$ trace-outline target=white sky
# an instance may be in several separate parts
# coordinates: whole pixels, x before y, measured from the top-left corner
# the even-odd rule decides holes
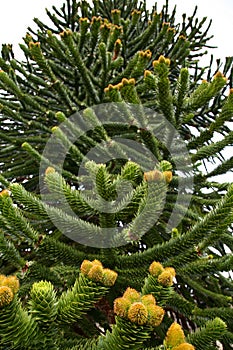
[[[226,56],[233,56],[233,41],[232,37],[233,29],[233,0],[182,0],[170,0],[169,5],[171,12],[175,4],[177,7],[177,19],[180,18],[183,13],[187,13],[187,17],[192,15],[194,9],[197,4],[198,7],[197,16],[200,20],[204,17],[208,17],[206,23],[209,23],[209,20],[212,19],[212,24],[209,30],[209,35],[214,35],[214,38],[210,42],[212,46],[217,46],[218,48],[209,51],[214,54],[214,58],[220,58],[224,60]],[[158,0],[157,2],[159,10],[162,7],[166,0]],[[153,4],[154,1],[148,0],[148,4]]]
[[[210,50],[208,54],[210,58],[210,53],[214,53],[214,59],[221,58],[223,61],[225,56],[233,56],[233,0],[170,0],[169,5],[171,14],[174,5],[177,5],[177,23],[181,18],[182,13],[186,13],[187,17],[192,15],[196,4],[198,7],[197,15],[200,20],[206,16],[214,21],[213,22],[208,34],[215,35],[211,42],[211,45],[218,46],[218,49]],[[24,57],[18,48],[18,44],[23,42],[22,37],[26,34],[28,26],[33,26],[33,18],[36,17],[40,19],[44,22],[49,21],[45,12],[45,8],[51,9],[53,4],[59,8],[60,8],[65,0],[12,0],[5,1],[1,0],[0,7],[1,12],[0,23],[0,49],[3,42],[4,43],[12,43],[13,45],[16,58],[21,59]],[[157,0],[158,7],[158,11],[160,11],[165,3],[165,0]],[[153,0],[147,0],[148,8],[156,2]],[[208,55],[203,61],[203,65],[208,65],[209,60]]]
[[[169,4],[170,10],[170,14],[175,4],[177,7],[177,20],[180,18],[182,13],[186,13],[187,17],[191,16],[196,5],[198,6],[197,16],[200,19],[206,16],[214,21],[213,22],[208,34],[215,35],[210,44],[219,48],[208,51],[214,54],[214,58],[221,58],[223,61],[225,56],[233,56],[233,0],[170,0]],[[0,50],[3,43],[9,43],[13,44],[15,55],[16,53],[16,58],[23,58],[18,48],[18,44],[23,42],[22,37],[26,34],[28,26],[33,26],[33,18],[36,17],[46,22],[47,16],[45,12],[45,8],[51,9],[52,5],[56,5],[59,9],[65,0],[11,0],[5,1],[1,0],[0,5],[1,14],[0,21]],[[232,173],[229,173],[221,177],[223,181],[232,181]],[[165,0],[157,0],[158,7],[158,11],[160,11],[165,3]],[[148,7],[153,5],[156,2],[153,0],[147,0]],[[205,66],[209,61],[208,57],[203,60]],[[232,156],[232,151],[229,149],[229,155]]]
[[[214,56],[215,58],[233,55],[233,41],[232,37],[233,29],[233,0],[170,0],[170,8],[172,12],[173,5],[177,4],[177,19],[184,11],[187,15],[191,15],[196,4],[198,6],[198,17],[201,18],[206,16],[210,19],[213,18],[213,23],[209,33],[214,34],[213,44],[219,48],[214,50]],[[1,0],[0,41],[0,45],[3,43],[13,43],[16,51],[19,42],[22,42],[22,38],[25,34],[27,30],[27,27],[33,25],[32,18],[37,17],[43,20],[47,18],[45,11],[45,7],[51,9],[52,5],[56,5],[59,9],[65,0],[41,0],[37,1],[29,0],[11,0],[5,1]],[[165,2],[165,0],[158,0],[158,10],[160,10]],[[153,4],[155,0],[147,0],[148,7]]]

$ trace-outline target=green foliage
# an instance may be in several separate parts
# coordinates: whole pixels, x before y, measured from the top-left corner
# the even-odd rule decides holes
[[[181,29],[175,22],[175,8],[170,16],[167,6],[163,8],[161,14],[147,11],[143,2],[137,6],[137,1],[124,5],[119,2],[110,1],[105,5],[95,0],[93,8],[86,2],[71,1],[67,0],[61,10],[54,8],[55,14],[47,12],[54,26],[50,28],[38,19],[34,20],[38,26],[38,32],[29,31],[24,39],[25,43],[20,45],[25,55],[26,62],[19,62],[12,58],[11,47],[4,46],[4,55],[0,62],[3,71],[0,75],[0,86],[5,92],[0,99],[2,115],[1,138],[4,146],[1,151],[2,162],[0,168],[4,175],[11,179],[17,177],[20,182],[24,176],[28,180],[26,186],[34,189],[37,183],[38,167],[32,160],[28,153],[22,150],[18,155],[19,146],[25,141],[36,146],[36,150],[41,152],[47,139],[51,134],[51,127],[57,125],[56,112],[62,111],[67,117],[78,110],[97,103],[106,102],[104,90],[109,84],[117,84],[124,78],[137,78],[137,89],[142,97],[143,102],[152,106],[157,103],[153,92],[146,92],[138,83],[142,80],[145,69],[152,70],[152,58],[157,59],[162,54],[172,59],[171,66],[170,78],[174,83],[179,75],[179,67],[187,63],[189,67],[194,68],[196,64],[196,57],[203,55],[202,50],[209,40],[205,26],[206,18],[199,22],[194,13],[192,20],[184,20]],[[13,133],[7,128],[11,120],[15,125]],[[114,10],[118,7],[121,12],[117,15],[120,21],[116,21]],[[85,154],[84,147],[78,144],[78,148]],[[195,50],[195,58],[192,58],[192,50]],[[104,39],[106,30],[108,34],[107,40]],[[199,67],[195,75],[200,76]],[[193,121],[189,123],[199,128]],[[173,113],[170,100],[170,113]],[[205,118],[203,113],[197,117]],[[186,127],[185,132],[191,134]],[[10,161],[14,156],[14,164]],[[26,161],[28,167],[23,167]],[[136,15],[137,21],[133,25]],[[199,32],[204,33],[201,37]],[[160,104],[164,102],[162,98]]]
[[[39,347],[43,349],[60,349],[62,339],[68,339],[69,332],[65,325],[66,323],[69,325],[74,324],[77,319],[81,318],[83,313],[94,307],[94,303],[100,299],[106,293],[109,288],[105,286],[115,284],[116,274],[112,271],[111,273],[114,277],[109,284],[107,278],[102,285],[95,281],[95,273],[91,278],[87,278],[84,273],[79,275],[73,287],[69,290],[63,292],[58,299],[57,293],[51,283],[46,281],[42,281],[34,283],[31,289],[29,302],[23,307],[17,296],[12,294],[11,300],[7,301],[4,294],[4,288],[9,288],[10,285],[6,277],[1,283],[5,286],[0,286],[0,299],[1,303],[0,316],[1,321],[0,334],[0,344],[3,346],[9,346],[15,349],[34,349]],[[65,341],[62,345],[65,346]]]
[[[221,319],[217,318],[213,319],[215,320],[209,321],[207,322],[206,326],[202,328],[197,332],[194,334],[189,336],[189,341],[195,346],[199,349],[206,349],[211,348],[211,345],[214,345],[216,340],[224,333],[226,325],[225,324]]]
[[[46,281],[35,282],[32,286],[29,299],[23,305],[17,295],[18,288],[17,279],[0,275],[0,334],[2,347],[9,346],[15,349],[33,349],[39,347],[43,349],[60,349],[64,348],[68,349],[83,348],[87,346],[93,349],[124,349],[130,346],[136,349],[142,349],[143,344],[151,338],[151,334],[156,331],[158,337],[162,337],[159,329],[165,313],[162,307],[156,305],[156,300],[152,294],[140,293],[129,287],[121,297],[114,300],[114,312],[117,316],[111,330],[107,331],[105,335],[101,335],[101,324],[95,325],[95,339],[85,341],[78,334],[72,338],[72,346],[70,340],[70,336],[75,325],[84,332],[89,330],[84,327],[91,327],[90,318],[85,316],[88,311],[93,309],[115,283],[117,276],[115,272],[104,268],[100,261],[96,260],[92,261],[84,260],[81,266],[79,274],[73,286],[59,296],[53,285]],[[202,344],[212,344],[215,338],[219,339],[225,331],[226,325],[222,320],[215,318],[198,331],[189,336],[190,340],[202,350]],[[169,344],[175,336],[176,345],[186,342],[180,326],[171,327],[167,330],[166,343],[170,350]],[[177,342],[177,327],[182,336],[181,343]],[[154,273],[154,265],[159,264],[155,262],[150,266],[150,272]],[[156,287],[150,291],[157,293]],[[6,291],[10,294],[6,298]],[[162,276],[163,272],[157,277]],[[170,273],[170,269],[166,272]]]
[[[227,58],[224,66],[218,62],[214,73],[199,66],[198,59],[203,55],[209,39],[206,19],[196,19],[196,9],[191,17],[184,16],[181,24],[175,21],[176,8],[169,15],[168,0],[159,14],[156,3],[151,11],[147,10],[145,1],[94,1],[91,6],[87,1],[67,0],[62,8],[46,12],[54,25],[49,26],[36,19],[37,33],[29,28],[21,47],[26,58],[22,62],[15,60],[11,45],[4,45],[2,49],[0,80],[0,153],[1,157],[0,170],[0,270],[0,349],[55,349],[161,349],[216,349],[219,340],[224,350],[231,349],[233,342],[232,309],[233,285],[230,273],[233,267],[232,250],[233,185],[229,182],[221,183],[216,176],[225,175],[232,170],[232,159],[223,159],[223,153],[233,142],[231,126],[233,106],[232,73],[232,58]],[[213,170],[203,172],[201,165],[221,160]],[[11,274],[19,276],[20,284],[18,293],[12,286]],[[173,342],[177,334],[181,335],[178,342]]]

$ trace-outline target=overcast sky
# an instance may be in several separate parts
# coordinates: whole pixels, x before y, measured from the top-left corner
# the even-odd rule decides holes
[[[219,48],[214,50],[214,56],[223,58],[227,56],[233,55],[233,41],[232,37],[233,29],[233,0],[171,0],[169,5],[172,11],[174,5],[177,4],[177,19],[184,11],[188,15],[192,15],[195,5],[198,5],[198,17],[201,18],[205,16],[214,21],[209,32],[214,35],[212,43]],[[27,27],[33,25],[33,18],[37,17],[43,20],[47,18],[44,8],[46,7],[50,9],[54,5],[60,8],[64,1],[62,0],[41,0],[37,1],[27,0],[10,0],[6,1],[1,1],[0,41],[0,44],[5,43],[13,43],[16,50],[27,30]],[[160,10],[165,2],[165,0],[158,0],[158,10]],[[155,2],[152,0],[147,0],[148,7]]]
[[[213,21],[209,33],[214,35],[211,44],[218,47],[218,49],[210,50],[209,57],[212,52],[215,58],[221,58],[223,61],[225,56],[233,56],[233,41],[232,37],[233,31],[233,0],[170,0],[169,3],[170,10],[172,11],[174,5],[177,5],[177,20],[181,18],[182,13],[186,13],[188,17],[191,16],[196,4],[198,7],[198,18],[200,19],[206,16]],[[12,43],[14,47],[14,51],[17,59],[22,59],[23,57],[18,48],[18,43],[23,42],[22,37],[26,34],[28,26],[32,26],[34,17],[40,18],[42,21],[46,21],[47,17],[45,10],[46,7],[50,9],[54,5],[60,8],[65,0],[11,0],[5,1],[1,0],[0,41],[0,48],[2,43]],[[157,0],[158,10],[159,12],[165,3],[165,0]],[[148,7],[154,4],[154,0],[147,0]],[[209,62],[209,58],[204,59],[204,65]]]
[[[218,48],[210,51],[213,53],[215,58],[223,58],[223,59],[227,56],[233,56],[233,41],[232,37],[233,29],[233,0],[182,0],[170,0],[169,5],[172,11],[174,5],[177,5],[177,18],[181,18],[182,13],[186,13],[188,17],[191,16],[196,5],[198,6],[197,17],[200,19],[207,16],[207,24],[211,18],[212,20],[212,24],[208,33],[215,36],[211,41],[212,46],[218,46]],[[157,0],[158,7],[160,9],[165,2],[165,0]],[[152,4],[154,1],[148,0],[148,4]]]

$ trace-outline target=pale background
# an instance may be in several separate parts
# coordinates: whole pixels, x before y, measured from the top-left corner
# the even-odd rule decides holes
[[[177,20],[185,11],[190,17],[196,4],[198,7],[198,17],[201,18],[206,16],[210,19],[213,19],[213,24],[209,32],[215,36],[211,43],[219,48],[214,50],[214,55],[216,58],[220,57],[222,58],[233,55],[233,0],[170,0],[169,5],[171,11],[174,5],[177,4]],[[45,7],[51,9],[52,5],[56,5],[59,9],[65,0],[41,0],[37,1],[29,0],[10,0],[6,1],[0,0],[0,9],[1,13],[0,18],[0,45],[3,43],[13,43],[15,51],[26,32],[28,26],[33,26],[33,18],[37,17],[43,20],[47,18],[45,11]],[[165,0],[158,0],[157,3],[159,12],[161,9],[163,4],[165,4]],[[155,2],[152,0],[147,0],[148,7],[152,5]]]
[[[226,56],[233,56],[233,0],[170,0],[169,2],[170,14],[175,4],[177,7],[177,23],[181,18],[182,13],[186,13],[187,17],[192,15],[196,4],[198,7],[197,15],[200,20],[205,16],[213,20],[212,25],[209,31],[210,35],[214,34],[214,38],[211,41],[211,45],[219,47],[216,49],[210,49],[206,58],[202,60],[204,66],[208,65],[210,54],[213,53],[215,59],[220,57],[223,61]],[[48,18],[45,11],[45,7],[51,10],[53,4],[59,9],[65,0],[41,0],[37,1],[27,0],[10,0],[6,1],[0,0],[0,9],[1,13],[0,18],[0,48],[2,43],[12,43],[13,45],[16,58],[20,59],[24,57],[18,47],[18,43],[23,42],[22,38],[27,31],[27,27],[30,26],[36,28],[33,22],[33,18],[36,17],[48,23]],[[158,12],[160,12],[166,0],[157,0]],[[233,176],[231,172],[226,175],[223,178],[228,181],[233,181]],[[226,158],[232,155],[232,147],[228,147],[228,149],[225,153]],[[147,0],[148,8],[155,2],[152,0]]]

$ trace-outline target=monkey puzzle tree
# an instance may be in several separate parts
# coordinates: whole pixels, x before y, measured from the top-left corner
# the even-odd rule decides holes
[[[36,19],[38,31],[29,30],[21,46],[26,58],[22,62],[15,60],[11,45],[3,46],[0,62],[1,112],[0,140],[2,193],[0,197],[1,249],[0,304],[0,343],[2,349],[178,349],[217,349],[216,341],[220,340],[224,349],[231,349],[233,341],[232,316],[232,279],[225,274],[232,269],[232,216],[233,188],[230,183],[220,183],[215,176],[225,174],[232,169],[232,158],[225,160],[221,152],[232,143],[233,135],[228,122],[232,121],[233,102],[232,77],[232,58],[227,58],[221,72],[219,65],[213,74],[200,66],[198,61],[208,46],[208,25],[196,18],[196,10],[191,18],[183,17],[183,23],[175,23],[175,8],[170,15],[167,2],[160,14],[155,5],[151,11],[147,10],[145,2],[95,1],[91,5],[85,1],[67,0],[61,9],[53,8],[53,13],[46,11],[53,23],[49,26]],[[201,170],[200,164],[220,158],[222,163],[207,173]],[[222,136],[215,142],[216,134]]]

